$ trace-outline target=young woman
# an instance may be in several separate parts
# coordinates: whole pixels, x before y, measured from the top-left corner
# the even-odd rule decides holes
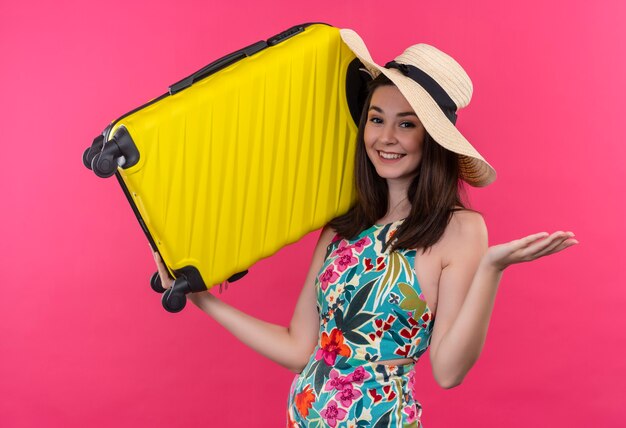
[[[484,186],[495,180],[495,171],[455,128],[457,111],[468,104],[472,93],[471,80],[455,60],[430,45],[414,45],[384,67],[377,65],[371,58],[361,38],[351,30],[342,30],[342,37],[373,77],[359,127],[355,170],[358,202],[348,213],[333,220],[322,231],[289,327],[272,325],[246,315],[207,293],[192,294],[191,300],[248,346],[297,373],[291,388],[288,410],[288,426],[420,427],[421,407],[413,395],[413,365],[429,346],[433,376],[444,389],[458,386],[481,354],[501,274],[507,266],[555,253],[577,243],[572,232],[539,233],[504,244],[488,247],[486,227],[481,214],[465,208],[460,198],[461,180],[475,186]],[[162,282],[166,287],[172,284],[163,265],[155,254]]]

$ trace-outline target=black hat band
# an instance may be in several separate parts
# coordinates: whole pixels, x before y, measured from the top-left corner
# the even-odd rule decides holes
[[[444,89],[430,76],[419,68],[411,65],[398,63],[395,61],[389,61],[384,67],[389,69],[393,68],[396,69],[406,76],[410,78],[426,90],[438,105],[449,120],[455,125],[457,118],[456,109],[457,111],[457,106]]]

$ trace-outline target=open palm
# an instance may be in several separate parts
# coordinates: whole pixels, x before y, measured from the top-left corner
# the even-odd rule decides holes
[[[507,267],[512,264],[531,261],[544,256],[556,253],[574,245],[578,244],[573,232],[568,232],[558,231],[551,234],[543,232],[527,236],[510,242],[489,247],[486,256],[488,261],[492,263],[498,269],[503,270]]]

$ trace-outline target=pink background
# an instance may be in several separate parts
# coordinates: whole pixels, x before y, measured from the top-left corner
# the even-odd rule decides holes
[[[146,281],[155,268],[147,243],[115,180],[99,180],[81,165],[82,152],[111,119],[166,91],[167,86],[220,56],[301,22],[320,21],[359,31],[380,63],[394,58],[404,47],[417,42],[432,43],[457,58],[473,79],[476,93],[470,106],[460,114],[459,127],[499,172],[498,180],[489,188],[470,191],[473,206],[484,213],[492,245],[539,231],[573,230],[581,244],[555,256],[505,271],[484,353],[460,387],[444,391],[434,383],[427,356],[418,363],[418,389],[425,427],[623,426],[626,384],[625,281],[623,246],[625,231],[623,98],[626,91],[626,57],[624,53],[626,9],[622,0],[555,2],[529,0],[512,4],[498,0],[426,2],[416,0],[385,2],[323,0],[315,2],[229,0],[218,4],[189,0],[151,2],[7,1],[0,2],[0,135],[2,147],[0,253],[3,292],[0,301],[0,425],[4,427],[283,426],[286,400],[293,374],[247,349],[193,306],[176,315],[166,313]],[[233,286],[223,298],[247,312],[275,323],[287,324],[303,281],[316,235],[312,235],[255,266],[247,278]]]

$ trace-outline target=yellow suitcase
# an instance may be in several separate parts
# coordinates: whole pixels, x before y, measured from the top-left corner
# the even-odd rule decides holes
[[[365,77],[358,70],[362,66],[341,40],[338,29],[324,24],[307,24],[294,27],[267,40],[256,43],[218,60],[170,87],[169,92],[113,121],[83,154],[83,163],[101,177],[116,176],[153,248],[158,251],[176,281],[162,298],[163,306],[172,313],[183,309],[186,301],[185,294],[204,290],[227,279],[236,280],[255,262],[272,254],[348,210],[354,201],[353,164],[358,118],[364,95]],[[163,291],[157,274],[150,280],[155,291]]]

